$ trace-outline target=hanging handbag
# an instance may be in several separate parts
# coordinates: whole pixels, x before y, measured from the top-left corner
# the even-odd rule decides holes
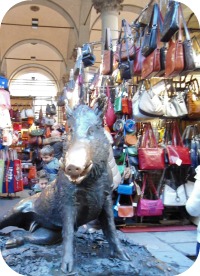
[[[156,189],[150,177],[150,175],[145,174],[143,178],[142,188],[142,192],[139,200],[138,203],[136,211],[136,215],[140,217],[147,216],[162,216],[164,207],[162,201],[159,197],[157,193]],[[147,179],[150,183],[150,188],[152,192],[157,199],[148,199],[144,198]]]
[[[140,170],[155,170],[164,169],[165,167],[165,156],[164,149],[158,147],[154,133],[152,127],[150,123],[146,123],[142,137],[141,143],[138,149],[139,167]]]
[[[119,36],[115,53],[115,59],[118,61],[125,61],[129,59],[130,60],[134,59],[135,55],[135,51],[133,35],[132,34],[131,29],[128,23],[125,19],[123,19],[121,24],[121,28]],[[124,36],[122,38],[122,32],[124,32]]]
[[[127,195],[132,195],[135,191],[135,187],[133,183],[129,183],[131,184],[119,184],[118,189],[117,187],[117,192],[118,194]]]
[[[193,55],[195,66],[195,71],[199,71],[200,69],[200,43],[198,38],[195,35],[191,38],[193,50]]]
[[[142,49],[141,45],[142,37],[142,32],[140,29],[139,36],[137,32],[138,38],[135,43],[135,56],[133,66],[133,75],[136,76],[141,76],[142,70],[142,65],[145,58],[142,54]]]
[[[164,179],[164,186],[163,190],[161,194],[161,198],[164,205],[165,206],[185,206],[187,200],[191,194],[194,187],[194,182],[188,181],[185,183],[178,186],[177,184],[172,170],[170,170],[170,178],[168,179]]]
[[[188,113],[188,117],[192,119],[199,119],[200,115],[200,93],[199,84],[197,79],[193,79],[195,80],[192,80],[195,85],[191,86],[189,86],[189,90],[186,95],[187,100],[186,98]]]
[[[142,55],[146,57],[149,55],[156,49],[157,45],[158,27],[159,18],[160,14],[159,7],[157,3],[155,3],[153,7],[153,9],[150,21],[148,25],[146,26],[144,35],[143,39],[142,48]]]
[[[195,66],[194,55],[192,42],[190,36],[186,22],[183,15],[182,7],[180,4],[180,11],[181,13],[184,30],[185,35],[185,39],[183,43],[184,57],[184,69],[183,71],[187,73],[195,70]]]
[[[139,106],[139,112],[143,114],[150,117],[162,117],[164,114],[164,108],[163,103],[160,98],[158,94],[154,93],[152,88],[150,87],[151,88],[147,91],[148,90],[144,90],[140,97]]]
[[[173,122],[171,128],[172,134],[172,138],[171,145],[167,145],[166,148],[168,158],[170,166],[175,164],[179,166],[182,165],[191,165],[191,161],[189,149],[183,145],[183,142],[179,131],[177,122]]]
[[[119,194],[116,201],[115,205],[113,206],[114,212],[114,216],[117,217],[133,217],[134,215],[133,201],[132,196],[126,196],[122,196]],[[120,203],[120,201],[122,198],[123,197],[123,199],[126,198],[126,206],[125,203]],[[128,199],[130,202],[129,204],[127,201]]]
[[[55,104],[50,104],[52,105],[48,104],[46,106],[46,115],[56,115],[56,108]]]
[[[111,33],[110,28],[106,28],[105,37],[105,44],[103,53],[102,62],[102,75],[108,75],[112,74],[113,70],[113,53],[111,39]]]
[[[179,18],[178,14],[179,6],[180,3],[176,1],[169,1],[168,4],[167,11],[164,18],[163,23],[163,25],[161,39],[162,42],[169,42],[172,37],[176,32],[179,28]]]
[[[94,56],[92,48],[90,44],[88,43],[84,44],[83,43],[82,50],[82,60],[84,67],[88,67],[94,65],[95,61],[96,61],[96,57]]]
[[[107,85],[106,92],[107,90],[108,104],[107,109],[105,113],[105,120],[106,124],[109,128],[113,128],[112,127],[116,120],[116,116],[113,105],[111,101],[110,90],[108,86]]]
[[[184,54],[182,37],[181,18],[181,14],[179,11],[179,22],[178,39],[174,41],[173,39],[170,40],[166,56],[166,62],[165,77],[173,77],[177,76],[183,71],[184,67]]]

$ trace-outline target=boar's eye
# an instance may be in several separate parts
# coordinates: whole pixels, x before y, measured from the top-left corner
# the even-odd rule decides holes
[[[89,136],[93,136],[95,132],[93,127],[89,127],[87,131],[87,133]]]

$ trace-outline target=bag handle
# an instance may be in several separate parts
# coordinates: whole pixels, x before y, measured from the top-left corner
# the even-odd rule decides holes
[[[139,147],[144,148],[149,148],[151,147],[156,148],[158,147],[156,139],[152,128],[151,123],[147,123],[145,126],[143,135],[142,136],[141,146]]]
[[[182,7],[181,3],[179,4],[180,14],[182,18],[182,21],[185,33],[185,36],[187,41],[191,41],[191,39],[188,28],[186,22],[184,18]]]
[[[173,122],[172,127],[172,145],[175,146],[179,146],[183,147],[184,146],[183,143],[180,133],[177,122]]]

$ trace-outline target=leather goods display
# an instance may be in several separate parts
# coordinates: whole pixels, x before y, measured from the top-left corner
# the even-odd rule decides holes
[[[158,147],[154,133],[152,127],[150,123],[146,123],[142,137],[141,143],[138,149],[139,167],[140,170],[155,170],[164,169],[165,165],[164,149]]]
[[[148,91],[146,90],[143,91],[140,97],[139,104],[139,112],[143,114],[150,117],[159,117],[164,115],[164,107],[159,95],[153,92],[152,88],[151,87]]]
[[[53,118],[48,117],[44,117],[44,124],[47,126],[53,126],[55,122],[55,119]]]
[[[141,45],[142,41],[142,31],[138,32],[140,33],[136,32],[135,53],[135,56],[133,66],[133,75],[136,76],[141,76],[142,70],[142,65],[145,58],[142,54],[142,49]]]
[[[159,20],[160,14],[159,7],[157,3],[155,3],[153,7],[153,10],[149,24],[146,26],[142,46],[142,55],[146,57],[149,55],[156,49],[157,45],[158,27]]]
[[[188,72],[196,70],[195,69],[195,64],[193,51],[193,47],[192,43],[188,29],[186,22],[183,15],[182,7],[180,4],[180,10],[182,18],[183,26],[184,27],[185,39],[183,43],[184,57],[184,72]]]
[[[161,69],[160,56],[160,50],[161,49],[157,48],[152,52],[143,60],[142,69],[142,75],[141,73],[142,79],[148,79],[154,76],[156,76]]]
[[[56,108],[55,104],[50,104],[52,105],[48,104],[46,106],[46,115],[56,115]]]
[[[121,113],[122,111],[122,95],[118,95],[115,97],[114,104],[114,109],[115,113]]]
[[[110,28],[106,28],[105,35],[105,44],[103,53],[102,62],[102,74],[104,75],[108,75],[112,74],[113,70],[113,53],[111,39],[111,33]]]
[[[167,145],[166,148],[167,153],[169,162],[170,165],[175,164],[179,166],[182,165],[191,165],[191,161],[189,149],[183,145],[183,142],[179,131],[177,122],[173,122],[171,128],[172,134],[172,138],[171,145]]]
[[[200,90],[195,90],[191,87],[189,91],[187,93],[187,105],[188,113],[188,117],[192,119],[198,119],[200,115]],[[198,82],[196,79],[197,84],[198,86]]]
[[[108,99],[108,104],[107,109],[105,113],[105,121],[108,127],[111,128],[115,122],[116,121],[116,117],[113,105],[112,104],[110,94],[110,90],[108,86],[107,85],[106,91]]]
[[[193,53],[193,57],[195,65],[195,71],[199,71],[200,69],[200,44],[199,39],[195,36],[194,35],[191,39],[192,43]]]
[[[124,140],[125,144],[129,146],[136,145],[137,143],[137,139],[136,135],[128,134],[126,134],[124,138]]]
[[[187,182],[182,184],[178,184],[177,180],[175,178],[172,170],[170,170],[170,174],[168,179],[165,179],[163,180],[164,186],[163,190],[161,194],[161,198],[164,205],[165,206],[183,206],[185,205],[187,200],[191,194],[194,187],[194,182],[188,181]]]
[[[123,97],[122,100],[122,113],[128,115],[132,115],[132,100],[127,97]]]
[[[96,61],[96,57],[94,56],[92,48],[90,44],[88,43],[84,44],[83,43],[82,50],[82,60],[84,67],[88,67],[94,65],[95,61]]]
[[[178,75],[183,71],[184,67],[184,53],[182,37],[181,18],[181,14],[179,11],[179,22],[178,39],[174,41],[173,39],[170,40],[166,56],[166,62],[165,77],[174,77]]]
[[[133,183],[129,183],[131,184],[119,184],[118,188],[117,189],[118,194],[128,195],[132,195],[134,193],[135,189],[135,187]]]
[[[135,56],[135,50],[133,37],[131,29],[128,23],[125,19],[123,19],[121,24],[121,28],[119,36],[115,53],[115,58],[117,61],[121,61],[132,60]],[[124,33],[123,38],[122,36],[122,32]]]
[[[136,134],[136,122],[132,119],[127,119],[124,124],[124,128],[126,132],[134,134],[135,132]]]
[[[133,217],[134,215],[133,201],[132,196],[128,196],[126,196],[126,198],[128,197],[129,201],[130,201],[129,205],[125,205],[121,203],[120,202],[122,197],[125,197],[125,194],[124,196],[122,196],[119,194],[115,204],[113,207],[114,211],[114,216],[117,217]]]
[[[118,67],[119,69],[122,80],[128,80],[132,78],[133,76],[133,67],[134,61],[132,60],[127,59],[129,60],[125,61],[119,61]]]
[[[179,28],[179,18],[178,14],[179,6],[180,3],[176,1],[169,1],[168,4],[167,12],[166,13],[163,21],[163,25],[161,37],[161,41],[164,42],[168,42]]]
[[[146,89],[145,88],[143,85],[139,85],[137,90],[132,99],[132,105],[133,113],[133,117],[136,122],[149,121],[153,119],[154,119],[154,117],[148,116],[141,113],[139,107],[140,102],[142,94],[143,94]]]
[[[150,175],[145,174],[143,178],[142,189],[142,191],[140,199],[139,199],[136,211],[136,215],[141,217],[146,216],[161,216],[163,212],[164,207],[162,201],[159,197],[156,191],[156,189],[150,177]],[[150,182],[149,185],[152,192],[156,199],[150,199],[144,198],[147,181]]]

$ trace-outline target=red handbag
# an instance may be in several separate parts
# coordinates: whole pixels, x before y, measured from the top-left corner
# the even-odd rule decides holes
[[[122,103],[122,113],[128,115],[132,115],[132,101],[126,97],[125,97],[121,99]]]
[[[106,32],[105,45],[103,53],[102,64],[102,75],[108,75],[112,74],[113,70],[113,50],[110,48],[112,47],[111,45],[110,28],[106,28]]]
[[[111,101],[110,95],[110,91],[108,86],[107,85],[107,90],[108,104],[107,109],[105,115],[105,120],[106,124],[109,128],[113,128],[112,127],[115,122],[117,117],[116,116],[115,111],[114,113],[114,108]]]
[[[150,177],[150,175],[145,174],[143,179],[142,190],[141,196],[138,203],[136,212],[137,216],[143,217],[144,216],[161,216],[163,212],[164,206],[161,199],[160,199],[158,195],[155,187]],[[143,198],[145,191],[147,179],[148,180],[150,181],[150,186],[152,193],[158,198],[154,200]]]
[[[23,182],[23,178],[22,169],[21,160],[17,159],[13,161],[14,163],[14,182],[13,184],[14,188],[14,192],[16,192],[23,191],[24,187]]]
[[[142,141],[140,146],[138,149],[139,169],[142,170],[151,170],[164,169],[165,165],[165,158],[164,149],[158,147],[154,133],[150,123],[147,123],[145,127],[144,132],[142,137]]]
[[[190,155],[189,148],[185,147],[182,140],[178,127],[177,122],[173,122],[172,127],[172,143],[171,145],[167,145],[166,148],[167,153],[169,162],[170,165],[175,164],[180,166],[181,165],[191,165],[191,160]]]

